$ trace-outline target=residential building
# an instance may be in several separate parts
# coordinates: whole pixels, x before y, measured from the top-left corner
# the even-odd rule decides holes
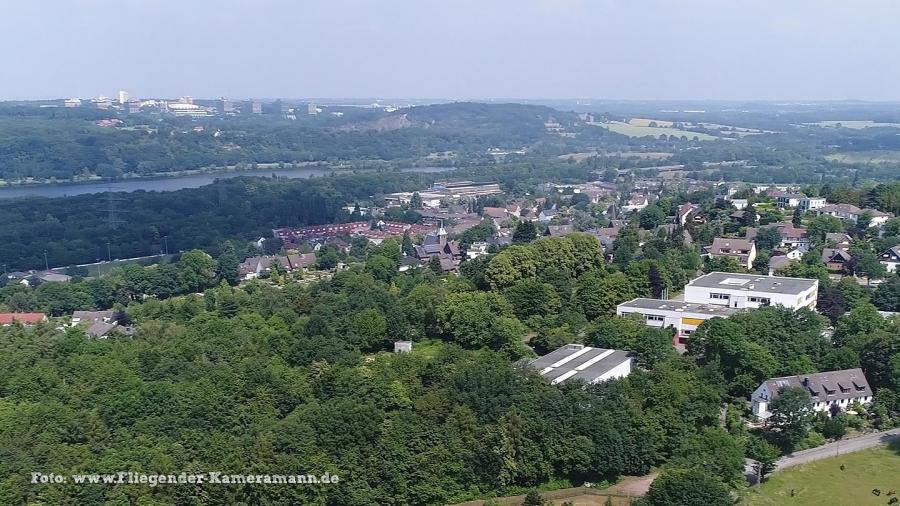
[[[256,256],[245,259],[238,267],[239,274],[242,279],[253,279],[268,271],[276,264],[285,272],[290,272],[299,269],[305,269],[314,265],[316,261],[316,255],[312,253],[298,255],[292,254],[281,256]]]
[[[551,220],[558,215],[558,211],[555,209],[544,209],[539,213],[538,217],[538,221],[543,223],[547,223],[551,221]]]
[[[850,236],[844,233],[826,233],[825,238],[826,244],[834,243],[834,249],[849,250],[851,240]]]
[[[23,325],[28,326],[36,324],[47,320],[45,313],[27,313],[23,312],[21,313],[0,313],[0,326],[7,326],[17,322]]]
[[[129,92],[122,90],[121,89],[118,93],[118,101],[120,105],[122,105],[128,102],[130,98]]]
[[[778,207],[783,208],[793,208],[798,207],[802,199],[807,199],[806,195],[801,194],[791,193],[782,193],[777,196],[777,201]]]
[[[495,226],[499,228],[501,223],[507,220],[509,216],[507,209],[502,207],[483,207],[483,215],[493,220]]]
[[[728,257],[736,259],[741,266],[750,269],[757,254],[754,242],[745,239],[727,238],[716,237],[708,250],[708,255],[712,258]]]
[[[805,197],[799,200],[797,207],[804,212],[818,209],[827,205],[827,200],[823,197]]]
[[[745,238],[754,241],[760,229],[767,228],[776,228],[781,238],[781,240],[777,247],[785,248],[808,247],[811,243],[810,239],[804,227],[796,227],[790,222],[774,223],[757,228],[753,227],[748,227],[745,234]]]
[[[633,314],[641,315],[646,325],[663,328],[674,328],[676,344],[685,344],[690,336],[698,326],[707,320],[716,317],[727,318],[740,310],[722,305],[644,298],[637,298],[618,305],[616,310],[618,317]]]
[[[698,209],[698,206],[692,204],[689,202],[679,206],[677,212],[676,220],[679,225],[684,226],[688,221],[689,216]]]
[[[544,234],[546,236],[556,237],[560,237],[568,235],[576,231],[573,225],[549,225],[546,230]]]
[[[816,209],[816,213],[820,216],[824,215],[833,216],[855,224],[863,214],[868,214],[871,216],[870,227],[879,226],[883,226],[892,215],[873,209],[862,209],[850,204],[831,204]]]
[[[748,199],[731,199],[730,202],[737,210],[742,210],[748,207],[749,204]]]
[[[827,248],[823,248],[821,255],[821,259],[828,269],[834,271],[845,272],[849,272],[849,265],[852,260],[852,256],[846,250]]]
[[[873,394],[871,386],[860,368],[850,369],[783,377],[769,379],[763,382],[751,395],[751,408],[754,415],[761,420],[767,420],[772,414],[769,410],[772,402],[783,388],[803,388],[809,393],[814,410],[832,412],[845,411],[857,402],[863,405],[871,403]]]
[[[880,255],[880,261],[886,268],[889,273],[897,272],[898,265],[900,265],[900,245],[891,247]]]
[[[694,279],[684,287],[684,301],[693,303],[723,305],[738,309],[780,305],[792,309],[798,309],[802,307],[814,308],[816,303],[819,281],[814,279],[797,278],[736,273],[713,272]]]
[[[550,380],[552,384],[558,384],[570,380],[581,380],[590,384],[628,376],[632,368],[632,359],[628,351],[595,348],[579,344],[567,344],[545,355],[530,362],[528,366],[536,370],[539,374]]]

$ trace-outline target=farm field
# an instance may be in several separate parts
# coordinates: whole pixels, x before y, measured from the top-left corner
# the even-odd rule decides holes
[[[848,120],[844,121],[822,121],[814,123],[807,123],[807,125],[824,127],[827,128],[839,128],[860,129],[878,127],[900,128],[900,123],[877,122],[868,120]]]
[[[611,131],[632,137],[641,137],[650,136],[657,137],[660,135],[674,136],[678,137],[685,136],[690,139],[695,139],[703,141],[715,140],[718,138],[707,134],[694,132],[667,127],[659,127],[641,126],[620,122],[612,121],[601,125]]]
[[[862,163],[869,164],[892,163],[900,163],[900,151],[874,150],[872,151],[846,152],[830,154],[825,156],[826,160],[842,163]]]
[[[592,151],[590,152],[581,152],[558,155],[558,159],[564,159],[572,158],[579,162],[594,156],[605,156],[626,158],[633,159],[659,160],[671,157],[674,153],[662,152],[650,152],[628,151],[623,152],[607,151]]]
[[[900,491],[900,446],[894,445],[890,447],[880,447],[844,455],[798,466],[773,474],[769,480],[758,488],[749,492],[740,504],[744,506],[771,506],[789,504],[796,506],[830,505],[845,506],[886,505],[891,498],[887,494],[893,490]],[[880,496],[873,493],[874,489],[881,490]],[[842,464],[845,470],[839,469]]]

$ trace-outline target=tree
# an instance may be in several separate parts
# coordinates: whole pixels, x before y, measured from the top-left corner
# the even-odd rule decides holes
[[[485,276],[492,289],[501,290],[513,285],[519,280],[535,276],[537,269],[537,262],[530,248],[520,245],[514,245],[503,250],[492,258],[485,272]]]
[[[422,209],[423,203],[421,196],[418,192],[413,192],[412,196],[411,196],[409,205],[410,209],[417,210]]]
[[[872,252],[868,250],[854,254],[855,264],[855,274],[866,277],[868,282],[872,279],[880,279],[884,277],[886,273],[886,269],[884,265],[880,263],[878,256]]]
[[[537,228],[533,221],[529,220],[521,220],[513,231],[512,242],[518,244],[523,244],[533,242],[537,237]]]
[[[782,238],[780,233],[777,227],[764,227],[759,229],[754,240],[757,248],[761,250],[771,250],[781,244]]]
[[[825,215],[814,217],[807,225],[807,233],[812,240],[818,244],[824,244],[826,233],[832,233],[843,232],[846,226],[843,220],[833,216]]]
[[[674,466],[687,469],[695,469],[717,478],[730,486],[739,486],[744,480],[744,474],[745,462],[743,449],[736,439],[724,430],[719,428],[707,428],[702,431],[691,435],[685,439],[677,449],[670,462]]]
[[[226,281],[230,285],[236,285],[240,280],[239,269],[239,260],[235,252],[233,247],[229,244],[220,256],[216,260],[216,272],[219,278]]]
[[[372,274],[375,279],[389,283],[397,273],[397,268],[392,260],[382,255],[372,255],[366,262],[366,271]]]
[[[407,256],[415,256],[415,250],[413,242],[408,232],[404,232],[401,244],[401,249],[403,254]]]
[[[747,457],[756,461],[755,469],[761,483],[767,475],[774,471],[777,465],[777,461],[781,455],[780,450],[776,447],[760,437],[750,436],[745,446]]]
[[[676,470],[663,471],[652,483],[646,497],[647,505],[652,506],[732,506],[734,502],[731,497],[725,485],[715,478],[706,473],[696,469],[686,470]]]
[[[530,490],[526,495],[522,504],[522,506],[545,506],[547,503],[543,498],[538,491],[534,490]]]
[[[437,308],[437,317],[441,328],[447,337],[466,347],[478,347],[487,346],[497,349],[509,344],[509,339],[517,337],[509,334],[524,334],[524,327],[515,319],[512,307],[506,299],[494,292],[462,292],[449,294]]]
[[[654,230],[665,222],[666,214],[659,206],[654,204],[655,205],[649,205],[639,212],[639,223],[641,228],[647,230]]]
[[[200,250],[190,250],[182,255],[178,263],[179,279],[182,292],[199,292],[213,285],[216,275],[216,262],[211,256]]]
[[[635,297],[635,294],[627,277],[621,271],[605,276],[596,273],[592,273],[582,276],[577,282],[573,296],[573,303],[590,321],[602,315],[613,315],[617,305]]]
[[[544,316],[557,314],[561,306],[561,300],[552,285],[540,281],[534,278],[530,278],[518,282],[504,291],[504,297],[510,302],[517,317],[524,320],[532,316]]]
[[[780,389],[776,397],[770,402],[769,409],[771,415],[768,420],[767,430],[774,440],[778,441],[785,450],[792,451],[795,446],[806,437],[809,431],[814,412],[810,395],[807,390],[801,387],[786,387]]]
[[[879,285],[872,297],[873,304],[879,309],[883,311],[900,312],[900,276],[895,275],[891,277],[885,282]]]

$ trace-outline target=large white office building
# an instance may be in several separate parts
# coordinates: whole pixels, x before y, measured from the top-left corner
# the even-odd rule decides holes
[[[798,309],[804,307],[815,308],[818,289],[818,280],[810,279],[735,273],[712,272],[694,279],[684,287],[684,301],[691,303],[719,305],[736,309],[755,308],[780,305],[792,309]]]

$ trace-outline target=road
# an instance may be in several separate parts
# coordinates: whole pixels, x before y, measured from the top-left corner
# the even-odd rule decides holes
[[[861,436],[826,444],[816,448],[795,452],[779,459],[776,464],[775,472],[798,465],[870,448],[881,445],[900,441],[900,428],[869,434]],[[745,459],[745,476],[750,486],[758,485],[758,479],[756,467],[757,462],[751,459]]]
[[[776,471],[802,464],[847,453],[858,451],[893,442],[900,441],[900,428],[870,434],[826,444],[820,447],[799,451],[782,457],[777,463]]]

